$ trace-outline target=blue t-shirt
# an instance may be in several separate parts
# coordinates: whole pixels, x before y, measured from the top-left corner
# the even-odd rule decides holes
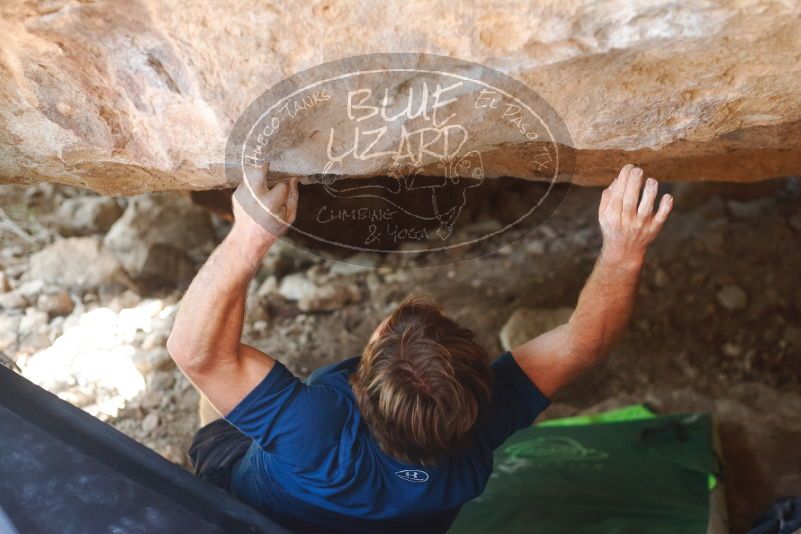
[[[516,431],[531,425],[535,419],[549,404],[549,400],[537,389],[507,352],[493,363],[495,386],[488,417],[477,429],[472,445],[462,454],[445,458],[433,468],[400,462],[382,452],[360,416],[348,379],[360,360],[354,358],[316,370],[304,384],[278,362],[259,385],[225,418],[254,442],[245,456],[237,465],[232,476],[232,488],[238,497],[291,529],[354,532],[444,532],[451,524],[463,503],[482,494],[492,470],[493,451]]]

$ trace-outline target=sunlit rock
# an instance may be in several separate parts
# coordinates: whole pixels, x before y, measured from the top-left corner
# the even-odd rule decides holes
[[[566,123],[577,151],[576,182],[584,184],[608,182],[624,160],[642,164],[648,173],[667,180],[719,180],[748,181],[801,173],[801,59],[801,34],[797,31],[801,5],[791,2],[717,0],[704,3],[575,0],[533,3],[516,0],[494,3],[331,1],[308,4],[286,0],[246,2],[225,1],[186,5],[165,0],[146,0],[121,7],[116,2],[11,2],[0,7],[0,29],[3,35],[0,86],[0,180],[15,182],[50,181],[84,186],[106,194],[131,194],[155,190],[203,190],[226,185],[222,167],[225,141],[237,116],[264,90],[288,76],[322,62],[365,53],[414,50],[456,57],[485,64],[524,82],[549,101]],[[521,173],[521,150],[515,144],[500,147],[485,160],[487,176]],[[302,168],[302,154],[283,168],[290,173]],[[358,165],[347,172],[359,176]]]

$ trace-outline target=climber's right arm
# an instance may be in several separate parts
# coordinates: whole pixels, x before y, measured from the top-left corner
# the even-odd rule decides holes
[[[251,215],[257,211],[243,208],[243,202],[252,202],[253,193],[242,186],[235,192],[233,203],[235,222],[228,235],[209,258],[191,284],[182,300],[172,331],[166,345],[176,363],[197,388],[204,394],[219,413],[226,415],[251,391],[259,384],[272,369],[275,361],[259,350],[241,343],[247,289],[263,257],[295,218],[298,197],[297,179],[279,184],[260,195],[263,204],[283,220],[285,224],[277,224],[273,217],[258,221]]]

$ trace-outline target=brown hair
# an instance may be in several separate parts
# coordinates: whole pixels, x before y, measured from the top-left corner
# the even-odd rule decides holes
[[[473,340],[473,333],[443,315],[437,306],[422,297],[411,297],[402,302],[388,319],[382,331],[365,348],[358,368],[351,378],[351,384],[361,415],[383,452],[401,461],[429,465],[436,463],[441,457],[462,451],[469,442],[472,429],[483,415],[492,395],[493,379],[487,352]]]

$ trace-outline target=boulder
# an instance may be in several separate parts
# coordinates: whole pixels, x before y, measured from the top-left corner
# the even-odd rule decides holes
[[[333,282],[316,288],[310,293],[302,298],[298,302],[298,308],[302,311],[330,311],[338,309],[348,304],[361,301],[362,299],[362,293],[356,285],[352,284],[342,284]]]
[[[130,202],[122,217],[116,221],[104,238],[104,244],[115,256],[132,279],[147,286],[173,285],[188,282],[194,274],[194,269],[188,253],[202,248],[207,254],[216,240],[208,212],[192,203],[186,198],[175,194],[164,193],[134,197]]]
[[[624,161],[636,161],[649,173],[664,179],[750,181],[801,173],[801,94],[797,89],[801,73],[801,33],[796,30],[801,4],[763,0],[717,0],[706,3],[678,3],[671,0],[590,2],[583,0],[536,3],[519,0],[484,4],[394,0],[384,3],[338,0],[303,5],[289,0],[224,1],[187,5],[166,0],[144,0],[121,7],[114,1],[90,2],[9,2],[0,7],[3,53],[0,58],[0,181],[26,183],[50,181],[87,187],[103,194],[129,195],[157,190],[205,190],[227,186],[224,171],[225,142],[237,117],[264,90],[292,74],[329,60],[386,50],[417,50],[478,62],[517,78],[539,93],[564,120],[576,149],[576,184],[607,184]],[[522,143],[496,143],[491,125],[479,126],[473,134],[486,151],[484,160],[487,176],[521,176],[529,155]],[[305,152],[293,153],[306,137],[288,135],[279,171],[304,173]],[[346,171],[354,176],[387,171],[366,160]]]
[[[56,215],[59,233],[66,236],[80,236],[105,233],[122,214],[123,210],[114,198],[95,196],[81,196],[67,199],[62,202],[57,210]]]
[[[362,299],[362,293],[356,285],[342,280],[327,280],[318,285],[305,273],[294,273],[283,278],[278,288],[278,293],[287,300],[296,301],[300,310],[305,312],[324,311],[331,311],[342,307],[350,303],[357,302]]]
[[[542,309],[520,308],[514,311],[502,328],[499,336],[501,344],[504,350],[508,351],[534,338],[567,322],[573,313],[573,308]]]
[[[92,289],[113,285],[126,281],[119,263],[111,253],[103,247],[99,238],[93,237],[73,237],[57,241],[31,256],[26,276],[33,281],[38,280],[48,284],[69,288],[79,293]]]

